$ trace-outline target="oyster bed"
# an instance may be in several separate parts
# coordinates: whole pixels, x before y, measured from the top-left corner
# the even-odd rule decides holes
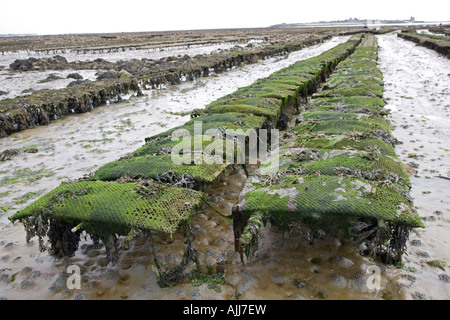
[[[64,277],[62,273],[54,273],[45,268],[39,273],[31,268],[25,268],[14,276],[22,283],[12,281],[5,289],[4,293],[17,291],[31,296],[35,294],[33,289],[55,280],[48,295],[55,298],[72,297],[93,299],[122,298],[173,298],[178,299],[239,298],[332,298],[404,298],[406,293],[408,298],[419,298],[424,289],[414,289],[412,278],[412,268],[417,268],[418,260],[407,256],[405,263],[410,266],[409,271],[380,265],[377,261],[352,253],[352,246],[333,236],[316,239],[314,246],[304,245],[304,233],[291,233],[290,237],[284,241],[276,227],[261,231],[262,235],[256,255],[245,266],[241,265],[239,257],[233,254],[234,240],[232,227],[223,216],[231,213],[231,205],[237,202],[240,188],[244,187],[247,178],[244,169],[233,170],[226,169],[213,188],[203,186],[205,194],[213,209],[204,206],[199,215],[191,217],[191,226],[196,238],[194,243],[200,253],[199,257],[206,277],[190,274],[187,279],[177,286],[157,289],[158,273],[148,272],[153,255],[143,237],[138,235],[132,243],[132,250],[123,251],[116,266],[109,264],[102,246],[82,241],[80,249],[72,257],[55,261],[44,255],[45,265],[50,264],[60,270],[68,264],[86,260],[86,254],[92,258],[83,269],[83,291],[76,292],[64,289]],[[251,121],[236,119],[233,123],[253,123],[254,128],[258,127],[257,117],[267,117],[274,122],[281,113],[295,113],[295,109],[288,108],[291,103],[296,107],[296,99],[282,98],[281,110],[269,113],[263,111],[263,107],[274,107],[271,103],[258,106],[246,105],[241,103],[228,103],[221,98],[207,106],[208,114],[203,116],[201,109],[194,112],[205,120],[216,122],[222,115],[230,116],[228,108],[240,108],[239,112],[246,110],[259,111],[259,115]],[[326,97],[332,90],[339,86],[338,80],[325,87],[314,98],[312,103],[316,111],[304,113],[301,125],[303,130],[312,131],[318,121],[333,121],[328,117],[331,106],[344,115],[345,106],[330,100],[340,97]],[[184,263],[179,259],[186,253],[182,233],[176,233],[171,240],[161,235],[154,236],[158,259],[169,265],[176,266]],[[382,291],[377,293],[370,292],[366,286],[366,266],[379,265],[382,269]],[[365,104],[363,114],[386,116],[379,103],[372,106]],[[150,145],[153,138],[149,138],[146,145],[138,152],[127,152],[132,159],[144,156],[142,150]],[[17,249],[11,241],[4,248],[12,253]],[[29,248],[31,257],[38,247],[32,244]],[[445,278],[441,273],[438,282],[445,286]],[[414,252],[417,240],[406,250]],[[1,277],[7,281],[8,270],[4,270]],[[381,133],[377,138],[386,140],[390,137]],[[253,176],[256,168],[249,167],[247,171]],[[344,170],[341,174],[352,174],[359,173]],[[353,122],[355,115],[345,113]],[[11,230],[15,228],[5,228],[5,237]],[[134,290],[126,290],[129,285],[136,286]],[[231,92],[228,100],[237,98]],[[299,102],[304,98],[299,89]],[[441,295],[426,293],[432,298]],[[318,103],[327,99],[332,103]],[[282,271],[279,266],[281,260],[284,267]],[[227,282],[221,282],[220,274]],[[5,262],[11,259],[4,255]],[[164,137],[163,130],[158,136]],[[358,156],[357,152],[348,155]],[[430,256],[430,269],[433,260]],[[352,139],[362,138],[355,135]],[[408,179],[403,176],[404,183]],[[62,265],[59,261],[67,263]]]

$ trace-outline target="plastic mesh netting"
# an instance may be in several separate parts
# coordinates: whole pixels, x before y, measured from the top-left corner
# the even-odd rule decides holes
[[[217,113],[238,112],[251,114],[256,115],[264,116],[270,119],[276,119],[280,114],[281,110],[281,106],[280,101],[276,99],[266,98],[260,98],[251,97],[233,100],[229,99],[228,104],[222,104],[210,105],[209,112],[212,113]]]
[[[324,98],[315,98],[310,104],[314,111],[331,111],[341,113],[348,113],[367,114],[371,116],[383,116],[389,114],[388,110],[384,109],[384,102],[381,98],[377,97],[370,97],[352,96],[347,97],[343,97],[333,98],[328,97]]]
[[[210,158],[200,157],[201,163],[197,164],[175,164],[171,155],[158,155],[156,156],[144,156],[112,162],[105,165],[96,171],[94,178],[97,180],[110,181],[117,180],[122,177],[153,179],[158,180],[164,180],[164,176],[170,172],[179,178],[183,176],[186,178],[191,178],[196,182],[212,182],[223,172],[228,165],[224,163],[222,157],[219,158],[220,162],[216,163],[214,159]],[[180,161],[184,159],[180,158]]]
[[[356,132],[354,133],[348,133],[340,135],[325,136],[323,135],[301,135],[293,138],[287,145],[293,147],[298,147],[326,149],[336,149],[341,150],[346,149],[350,149],[380,153],[384,155],[392,156],[396,156],[394,147],[390,144],[378,138],[369,136]]]
[[[202,192],[160,184],[155,182],[147,183],[120,183],[89,181],[81,181],[74,183],[64,183],[11,217],[11,221],[22,220],[39,213],[46,212],[46,218],[60,220],[70,223],[74,226],[78,223],[83,222],[87,225],[92,224],[108,226],[112,229],[116,227],[127,227],[139,229],[155,230],[173,234],[179,226],[180,221],[188,218],[195,207],[201,202]]]
[[[223,132],[224,137],[227,132],[232,132],[240,130],[246,131],[251,129],[256,130],[261,128],[266,121],[266,117],[250,115],[236,112],[229,112],[231,113],[214,114],[197,117],[187,122],[183,126],[176,127],[151,137],[145,139],[150,142],[158,141],[164,138],[171,138],[174,134],[179,135],[197,135],[216,136]]]
[[[304,124],[299,126],[294,129],[301,133],[324,133],[328,135],[335,135],[353,132],[370,133],[378,129],[383,130],[386,134],[390,135],[390,125],[388,121],[384,119],[374,119],[346,119],[315,121]]]
[[[277,169],[292,174],[313,175],[317,174],[333,176],[345,175],[368,180],[377,181],[385,181],[410,186],[409,179],[402,163],[396,158],[379,154],[373,154],[368,152],[352,150],[334,150],[318,149],[296,148],[288,148],[282,150],[276,160]],[[257,172],[270,172],[274,163],[274,159],[270,157],[267,161],[263,162]]]
[[[303,118],[303,120],[314,120],[319,121],[319,120],[323,121],[328,120],[357,120],[363,118],[367,118],[368,116],[367,114],[361,113],[339,112],[333,112],[327,111],[315,110],[310,112],[302,114]]]
[[[241,211],[250,214],[257,212],[270,213],[270,219],[278,225],[287,229],[292,222],[304,222],[308,225],[327,230],[340,226],[347,226],[352,221],[358,220],[371,221],[383,220],[387,222],[401,223],[410,227],[417,227],[422,226],[420,219],[412,208],[412,201],[404,194],[408,190],[402,186],[394,184],[387,186],[382,186],[364,179],[360,179],[344,176],[305,176],[289,175],[278,180],[276,185],[264,186],[264,182],[254,182],[246,187],[251,190],[246,195],[240,206]],[[259,177],[252,180],[257,181],[263,178]]]
[[[130,153],[129,157],[134,157],[148,155],[168,155],[195,154],[201,154],[213,156],[220,156],[225,159],[228,157],[231,158],[234,153],[238,151],[237,146],[235,146],[234,142],[229,139],[223,139],[215,136],[203,135],[194,136],[188,135],[182,135],[176,137],[172,136],[160,138],[156,138],[155,140],[151,141],[133,152]]]
[[[382,107],[386,106],[384,102],[381,98],[377,97],[372,97],[351,96],[347,97],[323,97],[325,98],[318,97],[314,98],[311,102],[312,107],[317,106],[327,105],[336,106],[354,106],[359,108],[377,106]]]

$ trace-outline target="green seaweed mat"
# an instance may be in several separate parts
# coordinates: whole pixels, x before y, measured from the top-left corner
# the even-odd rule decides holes
[[[262,187],[256,183],[246,187],[251,190],[246,194],[240,204],[242,212],[249,216],[257,212],[268,214],[272,222],[279,226],[286,228],[293,222],[303,222],[307,225],[326,230],[338,226],[346,226],[353,221],[363,221],[372,222],[381,220],[403,225],[414,228],[424,226],[415,210],[412,203],[404,194],[408,189],[399,185],[381,186],[366,180],[342,176],[286,176],[285,181],[271,187]]]
[[[119,183],[83,181],[74,183],[64,183],[14,215],[9,218],[12,222],[17,220],[21,221],[29,217],[41,213],[44,209],[48,214],[48,218],[75,224],[82,223],[134,228],[160,231],[171,234],[175,232],[181,221],[189,217],[194,208],[201,202],[202,193],[197,191],[157,184],[139,191],[139,184],[133,183]]]

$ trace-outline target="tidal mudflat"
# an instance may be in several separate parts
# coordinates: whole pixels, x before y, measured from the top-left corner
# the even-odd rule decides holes
[[[292,299],[448,299],[448,226],[450,210],[449,185],[450,168],[446,161],[449,146],[448,118],[449,96],[448,77],[450,73],[448,60],[435,53],[398,38],[396,34],[378,35],[379,51],[378,65],[384,76],[384,98],[391,112],[388,118],[394,126],[393,135],[404,144],[396,145],[396,153],[409,171],[412,184],[411,196],[426,227],[411,234],[403,264],[390,266],[355,252],[353,245],[331,235],[317,240],[313,245],[307,245],[301,233],[283,237],[278,229],[270,226],[262,231],[257,256],[243,265],[234,249],[233,225],[206,205],[191,219],[197,249],[207,272],[203,275],[194,275],[175,286],[160,288],[153,264],[151,250],[143,238],[136,238],[114,266],[107,262],[103,245],[82,240],[75,256],[59,259],[38,251],[37,240],[26,245],[23,225],[12,225],[7,218],[56,186],[62,181],[75,179],[92,172],[108,162],[116,160],[142,145],[144,137],[155,135],[187,122],[190,112],[295,62],[315,56],[345,41],[350,37],[335,37],[321,44],[231,70],[225,73],[158,89],[145,90],[142,97],[124,97],[124,101],[97,108],[87,113],[62,118],[44,126],[22,131],[1,139],[2,149],[17,149],[21,152],[0,164],[0,191],[2,207],[0,242],[1,276],[0,296],[9,299]],[[247,180],[244,169],[227,170],[220,181],[204,191],[210,204],[224,215],[229,215]],[[179,264],[183,251],[183,236],[178,232],[172,240],[164,236],[154,237],[159,259],[170,265]],[[71,265],[81,265],[82,282],[79,290],[67,289],[67,267]],[[381,271],[380,289],[374,291],[367,286],[374,266]]]

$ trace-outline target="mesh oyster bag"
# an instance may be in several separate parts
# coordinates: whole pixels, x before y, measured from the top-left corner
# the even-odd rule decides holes
[[[263,162],[260,167],[256,172],[259,173],[270,172],[274,169],[290,174],[312,175],[345,176],[343,175],[374,181],[382,181],[400,184],[406,186],[410,186],[409,176],[407,174],[402,163],[394,157],[387,156],[380,154],[372,154],[364,151],[350,150],[333,150],[319,149],[297,148],[286,148],[281,150],[277,158],[270,158]]]
[[[339,225],[346,226],[350,221],[359,220],[370,222],[381,220],[394,223],[400,223],[410,227],[422,227],[423,224],[415,211],[411,200],[406,194],[408,189],[403,186],[394,184],[386,186],[380,186],[376,182],[344,176],[315,176],[287,175],[274,185],[265,186],[264,182],[259,178],[255,178],[244,188],[248,190],[239,205],[240,211],[249,216],[256,212],[268,214],[271,220],[279,226],[288,227],[290,223],[304,221],[308,225],[318,228],[329,229]]]
[[[204,157],[199,157],[199,164],[176,164],[173,160],[171,155],[149,155],[111,162],[103,166],[97,170],[94,176],[95,180],[110,181],[117,180],[122,177],[151,179],[158,180],[164,179],[164,176],[171,173],[177,177],[189,177],[197,183],[205,183],[214,181],[225,170],[228,165],[222,161],[222,156],[216,164],[216,160]]]
[[[171,234],[175,232],[181,221],[187,218],[202,199],[202,192],[160,184],[152,182],[147,185],[138,183],[125,183],[90,181],[81,181],[73,183],[64,183],[9,218],[13,222],[18,220],[23,222],[30,217],[44,213],[46,218],[63,221],[72,224],[74,228],[77,224],[85,222],[87,226],[91,224],[102,225],[114,232],[118,229],[126,229],[130,228],[159,231]]]

